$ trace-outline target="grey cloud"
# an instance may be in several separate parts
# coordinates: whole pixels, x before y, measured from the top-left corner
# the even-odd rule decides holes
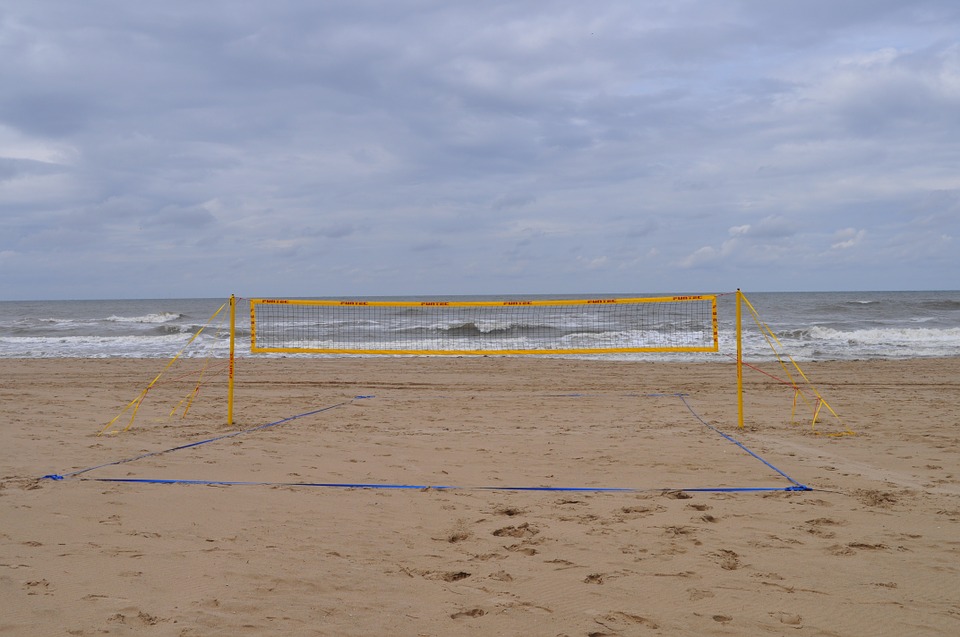
[[[704,289],[707,282],[749,276],[762,285],[813,254],[836,266],[828,246],[851,240],[832,235],[845,227],[866,231],[862,241],[843,250],[848,277],[831,273],[824,281],[832,285],[884,276],[864,246],[876,251],[917,244],[922,233],[903,219],[918,218],[938,269],[951,259],[939,236],[957,236],[955,193],[958,132],[956,83],[960,8],[947,1],[759,2],[505,2],[468,4],[429,0],[413,2],[168,2],[155,5],[13,1],[0,26],[0,219],[17,271],[26,272],[46,258],[44,243],[69,246],[62,229],[83,234],[87,245],[131,245],[111,259],[161,258],[167,245],[178,244],[182,262],[205,263],[211,276],[188,294],[218,290],[239,274],[216,250],[268,249],[295,263],[288,285],[324,278],[324,285],[399,291],[411,282],[426,286],[461,277],[478,290],[497,291],[498,286],[557,289],[567,285]],[[64,276],[90,277],[105,270],[88,260]],[[123,279],[103,282],[101,295],[122,294]],[[809,276],[789,280],[811,281],[822,272],[811,259]],[[642,263],[638,280],[625,264]],[[729,227],[750,227],[731,237]]]
[[[45,93],[25,93],[6,98],[0,98],[0,121],[29,134],[34,134],[45,137],[62,137],[79,132],[86,126],[90,109],[83,98],[63,93],[49,92]]]
[[[779,216],[772,216],[763,218],[754,225],[748,226],[748,229],[742,233],[737,233],[742,236],[761,239],[780,239],[792,237],[797,234],[800,227],[799,220],[794,220]]]
[[[503,195],[496,198],[492,205],[492,209],[499,211],[515,208],[523,207],[536,202],[536,197],[531,194],[513,194],[511,195]]]
[[[33,175],[47,175],[65,172],[65,167],[61,165],[29,159],[19,158],[0,157],[0,182],[24,176]]]

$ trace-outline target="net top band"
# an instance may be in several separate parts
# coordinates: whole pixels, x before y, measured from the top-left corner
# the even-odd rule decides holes
[[[697,301],[712,301],[716,299],[716,295],[687,295],[683,296],[653,297],[573,299],[504,300],[498,301],[393,301],[318,299],[250,299],[250,304],[279,305],[304,305],[352,307],[356,306],[383,307],[502,307],[537,306],[590,305],[653,303]]]

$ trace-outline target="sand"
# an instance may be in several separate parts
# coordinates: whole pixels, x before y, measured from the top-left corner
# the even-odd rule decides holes
[[[227,425],[223,375],[204,387],[184,418],[166,416],[193,388],[194,378],[173,369],[151,390],[129,431],[97,437],[97,432],[148,384],[165,363],[157,360],[3,360],[0,364],[0,635],[571,635],[960,635],[960,359],[805,364],[803,369],[843,420],[821,422],[821,432],[851,428],[857,436],[816,435],[803,402],[792,424],[793,392],[772,378],[749,370],[746,376],[747,427],[736,430],[735,370],[731,364],[656,364],[581,360],[477,358],[242,360],[238,363],[234,427]],[[279,483],[367,483],[461,488],[372,489],[283,485]],[[258,482],[252,485],[158,484],[101,481],[107,478]],[[470,489],[510,486],[630,488],[623,492]],[[258,430],[129,462],[111,463],[272,423]],[[731,436],[770,464],[753,457],[718,432]],[[37,479],[48,474],[64,475],[107,464],[60,480]],[[678,491],[714,487],[776,490]],[[796,483],[811,491],[785,491]]]

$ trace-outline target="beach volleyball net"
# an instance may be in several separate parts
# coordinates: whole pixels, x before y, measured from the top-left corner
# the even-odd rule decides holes
[[[414,301],[250,299],[251,353],[394,355],[563,355],[647,352],[709,352],[719,350],[716,296],[709,295],[593,299],[473,301]]]
[[[389,356],[492,356],[532,355],[563,356],[645,353],[719,352],[720,348],[717,303],[718,295],[626,297],[622,298],[517,299],[497,300],[249,299],[250,353]],[[186,389],[166,418],[181,413],[184,418],[203,386],[223,371],[227,376],[227,423],[233,425],[237,297],[231,296],[163,369],[100,433],[112,431],[126,413],[130,418],[123,430],[130,429],[148,395],[155,396],[173,380],[187,383]],[[744,429],[744,369],[754,369],[793,391],[792,423],[801,402],[811,409],[811,427],[815,432],[822,416],[831,415],[841,427],[830,435],[852,434],[793,359],[783,350],[775,333],[761,319],[750,301],[737,289],[735,323],[738,429]],[[207,362],[191,374],[181,372],[171,379],[172,367],[189,356],[185,353],[219,316],[229,314],[229,357],[226,364]],[[743,361],[741,311],[744,306],[754,319],[781,367],[782,377]]]
[[[646,352],[716,352],[720,351],[717,303],[717,295],[692,295],[686,296],[584,299],[482,300],[250,299],[250,353],[393,356],[472,355],[568,355]],[[761,321],[753,305],[737,290],[735,319],[738,429],[744,429],[744,369],[754,369],[794,392],[792,423],[798,404],[805,401],[811,410],[813,431],[822,416],[832,414],[843,430],[830,435],[851,434],[792,358],[780,350],[776,334]],[[775,353],[784,378],[743,361],[741,315],[746,307]],[[359,394],[352,399],[282,419],[165,450],[76,471],[54,478],[77,476],[93,470],[256,432],[376,396]],[[765,464],[791,483],[786,490],[807,489],[696,413],[683,394],[639,394],[633,391],[623,396],[632,399],[677,398],[699,423]],[[211,322],[229,305],[230,343],[228,369],[227,424],[234,425],[233,408],[237,297],[233,297],[212,316]],[[124,431],[130,428],[146,397],[163,386],[159,379],[178,360],[183,360],[185,347],[123,411],[131,414]],[[182,407],[184,417],[204,381],[205,366],[190,393],[170,412],[173,416]],[[424,485],[379,485],[360,483],[310,483],[310,486],[375,486],[386,488],[419,488]],[[576,392],[551,397],[587,399],[589,395]],[[119,414],[100,433],[106,433],[119,420]],[[550,489],[555,487],[509,487],[521,490]],[[187,342],[187,348],[201,335],[202,329]],[[251,484],[216,480],[218,484]],[[155,481],[135,477],[128,481]]]

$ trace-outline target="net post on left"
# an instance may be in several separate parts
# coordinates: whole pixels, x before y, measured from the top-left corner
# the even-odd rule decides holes
[[[228,385],[227,408],[227,425],[230,426],[234,425],[233,411],[234,393],[235,363],[235,347],[236,325],[236,297],[232,294],[229,301],[230,311],[229,361],[228,366]]]

